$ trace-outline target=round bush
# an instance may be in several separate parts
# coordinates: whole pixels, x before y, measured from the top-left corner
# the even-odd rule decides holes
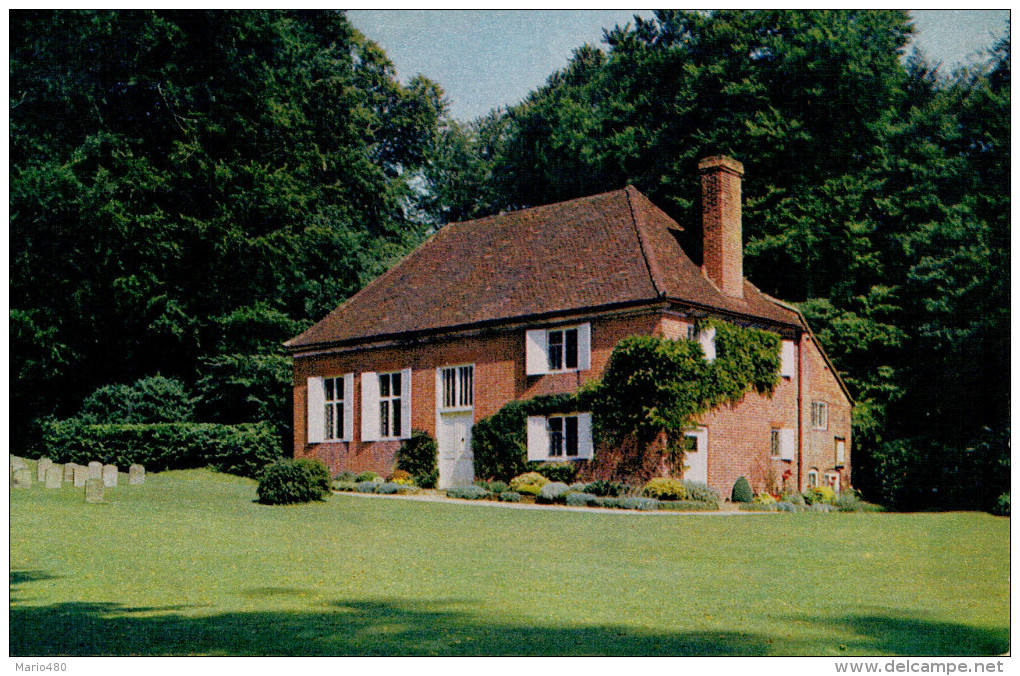
[[[377,484],[375,491],[376,494],[397,494],[400,489],[404,487],[403,485],[392,482],[386,482]]]
[[[594,506],[599,498],[591,493],[586,493],[581,492],[577,493],[569,493],[566,497],[566,503],[568,506],[583,507]]]
[[[687,494],[687,500],[703,502],[716,503],[720,502],[720,497],[718,493],[706,483],[685,480],[683,483]]]
[[[309,476],[312,486],[324,496],[329,494],[332,482],[328,468],[322,460],[314,458],[303,458],[295,460],[295,464],[302,468]]]
[[[511,491],[504,491],[498,494],[498,499],[503,502],[510,502],[517,503],[522,501],[522,497],[519,493]]]
[[[356,483],[355,491],[363,493],[376,493],[376,488],[380,485],[374,481],[361,481]]]
[[[648,497],[664,500],[683,500],[687,499],[687,491],[682,481],[672,478],[658,477],[650,480],[646,483],[642,490],[642,494]]]
[[[411,437],[402,442],[396,454],[397,470],[405,471],[412,477],[415,484],[425,488],[434,488],[438,477],[437,461],[438,453],[438,444],[428,433],[421,430],[412,430]]]
[[[263,472],[257,489],[259,502],[268,505],[295,504],[324,499],[329,491],[329,482],[328,471],[326,471],[327,486],[323,489],[318,470],[309,467],[314,463],[289,460],[282,460],[269,465]]]
[[[618,481],[597,480],[586,485],[584,491],[602,497],[617,497],[623,494],[627,487],[622,483]]]
[[[514,491],[523,494],[538,495],[542,487],[550,481],[542,475],[535,472],[529,472],[515,477],[510,481],[509,488]]]
[[[374,481],[379,478],[380,478],[378,474],[372,471],[365,471],[360,473],[356,476],[354,480],[359,483],[364,482],[370,481]]]
[[[1007,492],[1000,495],[992,512],[994,515],[1010,517],[1010,492]]]
[[[567,484],[559,482],[551,482],[542,486],[537,497],[537,501],[543,503],[552,503],[565,501],[567,495],[571,489]]]
[[[735,483],[732,490],[731,497],[732,502],[737,503],[750,503],[753,499],[753,492],[749,483],[745,477],[741,476]]]
[[[404,470],[400,469],[395,469],[389,477],[388,480],[392,482],[401,483],[412,480],[412,475],[408,472]]]

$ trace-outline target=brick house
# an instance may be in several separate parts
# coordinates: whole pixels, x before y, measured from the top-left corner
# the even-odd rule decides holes
[[[440,487],[472,481],[471,427],[512,400],[575,391],[583,382],[600,377],[617,342],[632,333],[700,340],[708,358],[714,354],[713,336],[696,334],[695,321],[708,316],[775,332],[782,337],[782,379],[771,398],[751,393],[736,405],[710,411],[691,432],[698,449],[688,455],[686,478],[707,482],[725,496],[741,474],[759,491],[770,476],[800,490],[812,485],[849,486],[851,397],[798,310],[764,294],[742,277],[741,164],[725,156],[702,159],[703,266],[696,265],[681,249],[677,235],[682,228],[633,187],[443,227],[424,244],[287,345],[294,358],[294,455],[321,458],[333,472],[372,470],[385,475],[394,469],[396,449],[414,428],[429,432],[439,444]],[[591,414],[576,413],[528,419],[528,457],[539,461],[591,458]]]

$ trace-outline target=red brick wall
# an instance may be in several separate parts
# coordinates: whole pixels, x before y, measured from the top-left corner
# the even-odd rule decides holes
[[[841,489],[851,486],[851,406],[835,376],[816,345],[809,335],[805,334],[801,343],[805,384],[804,407],[802,419],[803,441],[802,487],[807,488],[807,472],[812,468],[818,469],[819,484],[823,484],[825,472],[839,471]],[[815,401],[822,401],[826,403],[828,411],[827,429],[821,430],[811,429],[811,404]],[[837,438],[845,439],[845,464],[840,470],[836,468],[835,442]]]

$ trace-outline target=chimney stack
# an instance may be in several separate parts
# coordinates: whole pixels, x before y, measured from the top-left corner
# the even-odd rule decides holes
[[[741,210],[741,182],[743,174],[743,164],[729,157],[720,155],[704,158],[698,163],[702,184],[703,241],[703,272],[724,294],[743,299],[742,233]]]

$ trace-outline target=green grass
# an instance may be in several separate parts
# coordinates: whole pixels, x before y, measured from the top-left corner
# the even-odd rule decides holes
[[[12,490],[10,502],[10,650],[12,655],[366,655],[565,655],[709,655],[998,654],[1009,650],[1009,520],[978,513],[908,514],[683,515],[523,510],[335,495],[323,503],[286,507],[258,506],[252,481],[200,470],[148,475],[145,485],[107,489],[107,504],[84,504],[82,488]]]

